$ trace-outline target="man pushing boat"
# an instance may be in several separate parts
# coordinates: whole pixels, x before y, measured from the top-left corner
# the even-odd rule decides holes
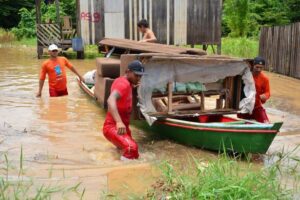
[[[117,147],[122,150],[121,160],[133,159],[137,159],[139,156],[138,150],[138,146],[132,137],[131,132],[129,128],[130,120],[130,116],[132,109],[132,87],[138,85],[141,77],[144,73],[144,68],[141,62],[136,60],[129,64],[125,75],[118,78],[114,81],[111,87],[111,92],[109,97],[107,101],[108,105],[108,110],[105,121],[103,127],[103,133],[106,138]]]

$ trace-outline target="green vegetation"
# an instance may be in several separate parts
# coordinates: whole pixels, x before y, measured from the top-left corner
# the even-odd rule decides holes
[[[85,191],[85,189],[82,190],[80,189],[81,183],[77,183],[71,186],[64,186],[58,182],[54,185],[42,183],[42,184],[35,183],[33,179],[28,178],[26,175],[26,166],[24,166],[24,161],[23,148],[21,147],[20,155],[19,160],[19,166],[14,166],[9,159],[7,153],[3,153],[1,156],[0,161],[1,174],[0,179],[0,199],[6,200],[7,199],[34,199],[38,200],[45,199],[50,199],[54,196],[57,197],[61,197],[61,199],[65,199],[70,195],[79,197],[76,199],[82,199]],[[53,176],[49,172],[49,179]],[[66,177],[62,177],[62,180]]]
[[[259,43],[258,39],[254,38],[240,37],[236,38],[232,37],[226,37],[222,38],[222,55],[233,56],[231,57],[248,58],[253,58],[257,56],[258,54],[258,49]],[[217,45],[211,46],[212,45],[208,46],[207,53],[210,54],[216,54],[217,49]],[[201,48],[202,50],[202,45],[196,45],[193,47],[197,48]]]
[[[86,45],[84,48],[84,58],[91,59],[97,58],[99,57],[103,57],[103,54],[98,52],[98,46],[96,45]],[[77,57],[77,53],[73,51],[71,49],[69,50],[64,52],[64,54],[67,56],[65,57],[71,58],[75,58]]]
[[[236,57],[245,58],[253,58],[257,56],[258,55],[258,51],[259,43],[258,39],[252,38],[248,38],[244,37],[240,38],[236,38],[226,37],[227,38],[222,38],[222,54],[225,55]],[[211,53],[211,48],[210,49],[209,47],[208,52]]]
[[[225,0],[224,3],[224,8],[222,26],[222,35],[225,36],[229,35],[233,37],[256,36],[258,35],[258,31],[260,26],[266,26],[283,25],[299,21],[300,19],[300,0]]]
[[[145,198],[150,199],[204,199],[208,200],[213,199],[218,199],[222,200],[227,199],[242,199],[246,200],[261,199],[293,199],[293,193],[297,192],[297,188],[288,189],[280,179],[283,172],[281,167],[283,160],[280,160],[270,166],[259,169],[249,162],[240,162],[239,159],[231,159],[226,156],[222,155],[216,160],[208,162],[195,160],[195,167],[191,170],[181,171],[180,173],[169,163],[165,163],[162,168],[163,178],[157,181],[149,191]],[[297,170],[299,170],[298,165],[300,164],[298,160]],[[298,180],[294,177],[293,182]]]

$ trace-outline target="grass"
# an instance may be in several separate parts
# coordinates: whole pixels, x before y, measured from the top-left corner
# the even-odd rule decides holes
[[[14,34],[2,28],[0,28],[0,43],[4,44],[5,43],[10,43],[16,40],[16,38]]]
[[[222,51],[222,55],[224,55],[242,58],[253,58],[257,56],[258,55],[259,43],[258,39],[252,38],[235,38],[225,37],[223,38],[222,39],[222,48],[221,46]],[[212,54],[216,53],[217,49],[216,45],[212,46],[209,46],[207,50],[208,54]],[[201,48],[202,50],[202,45],[195,45],[195,48]]]
[[[2,154],[0,161],[0,173],[1,171],[0,180],[0,199],[6,200],[7,199],[34,199],[38,200],[45,199],[51,199],[54,195],[56,198],[60,195],[61,199],[66,199],[70,195],[79,197],[76,199],[83,199],[85,193],[85,189],[82,190],[80,189],[81,183],[76,183],[70,186],[64,186],[57,183],[53,185],[51,184],[38,184],[34,182],[34,179],[27,177],[24,170],[25,166],[24,165],[24,161],[23,148],[21,147],[20,155],[19,160],[19,166],[17,167],[12,165],[8,158],[7,153]]]
[[[280,162],[286,162],[282,160],[283,157],[270,166],[259,169],[248,161],[245,163],[236,158],[235,159],[229,158],[225,155],[220,155],[218,159],[209,162],[194,160],[195,165],[192,169],[185,171],[174,170],[174,168],[171,164],[167,162],[162,165],[162,171],[164,176],[154,184],[147,194],[143,199],[180,199],[219,200],[244,199],[242,200],[279,199],[283,200],[294,198],[292,189],[285,187],[280,180],[282,175],[283,175]]]
[[[237,38],[224,37],[222,40],[222,55],[226,55],[235,57],[246,58],[253,58],[258,55],[259,43],[257,38]],[[24,38],[18,41],[14,35],[14,34],[0,27],[0,44],[8,45],[14,47],[14,46],[33,47],[35,48],[37,42],[36,38]],[[103,54],[99,53],[97,45],[86,45],[84,49],[85,49],[85,58],[89,59],[93,59],[97,57],[103,57]],[[76,58],[77,56],[76,52],[72,51],[72,49],[67,50],[69,51],[64,51],[65,55],[69,58]],[[215,46],[209,46],[207,50],[208,54],[213,54],[214,50],[216,53],[217,47]],[[195,48],[202,48],[202,45],[195,45]]]
[[[84,48],[84,55],[85,53],[84,58],[87,59],[94,59],[98,57],[103,57],[103,54],[98,52],[98,46],[96,45],[86,45]],[[73,59],[75,59],[77,57],[77,53],[73,51],[71,50],[73,49],[69,49],[69,50],[64,52],[66,56],[67,57]]]

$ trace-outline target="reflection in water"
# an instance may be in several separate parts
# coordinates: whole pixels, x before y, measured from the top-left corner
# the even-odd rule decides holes
[[[119,191],[119,187],[115,187],[122,179],[111,182],[118,177],[120,171],[125,180],[136,175],[134,169],[138,168],[138,174],[143,174],[143,167],[146,171],[150,169],[146,163],[151,163],[161,160],[168,160],[173,163],[186,164],[187,158],[193,157],[204,159],[210,159],[216,157],[215,153],[184,146],[165,140],[132,126],[133,137],[135,137],[140,147],[141,153],[141,159],[135,162],[125,163],[119,161],[119,154],[117,149],[104,138],[101,131],[105,115],[104,111],[100,109],[93,100],[88,98],[78,86],[73,73],[67,72],[69,96],[49,98],[46,82],[42,98],[38,99],[34,97],[38,88],[38,75],[40,66],[43,61],[36,59],[35,50],[30,51],[26,49],[0,48],[0,152],[8,152],[13,164],[18,165],[20,150],[22,145],[25,158],[25,166],[27,166],[27,173],[34,179],[49,179],[49,168],[52,168],[54,177],[67,183],[73,180],[81,182],[86,189],[86,199],[95,199],[95,194],[102,190],[107,189],[107,173],[112,187]],[[272,97],[268,107],[272,107],[271,120],[283,120],[288,126],[284,125],[283,130],[292,131],[295,136],[293,140],[299,142],[299,125],[300,105],[294,95],[300,95],[299,80],[289,79],[272,74],[268,74],[271,81]],[[70,60],[82,74],[95,68],[95,60]],[[290,145],[284,136],[278,136],[270,149],[271,154],[283,144]],[[277,108],[284,108],[285,113],[292,111],[294,115],[284,114],[273,110]],[[127,184],[134,185],[143,185],[137,178]],[[281,85],[286,81],[290,83],[282,90]],[[134,170],[124,170],[127,166],[132,166]],[[285,98],[280,97],[282,91],[284,91]],[[131,175],[127,176],[126,171]],[[291,108],[291,104],[296,106]],[[64,176],[61,175],[64,170]],[[285,135],[290,133],[282,133]]]

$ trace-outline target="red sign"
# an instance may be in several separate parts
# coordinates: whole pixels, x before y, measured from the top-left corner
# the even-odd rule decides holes
[[[99,12],[89,13],[91,12],[81,12],[80,17],[81,20],[83,20],[91,22],[96,23],[100,22],[101,18],[101,16]]]

